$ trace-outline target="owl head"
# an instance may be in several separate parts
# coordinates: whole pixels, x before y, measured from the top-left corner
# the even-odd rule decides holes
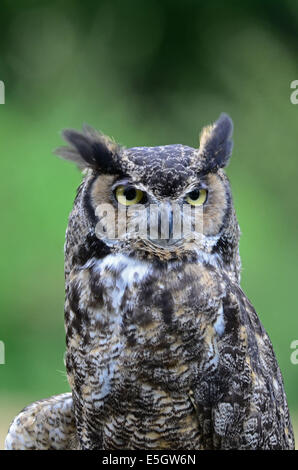
[[[85,125],[82,133],[74,130],[64,130],[63,136],[70,146],[56,149],[57,154],[76,163],[84,172],[84,179],[75,202],[75,213],[80,219],[80,231],[94,240],[98,239],[109,251],[120,251],[132,256],[139,256],[165,260],[202,257],[209,262],[220,262],[239,275],[239,261],[238,250],[239,230],[232,201],[230,185],[223,169],[228,164],[232,149],[232,121],[226,114],[222,114],[214,124],[204,127],[201,133],[199,149],[179,144],[151,147],[140,147],[126,148],[117,144],[109,138]]]

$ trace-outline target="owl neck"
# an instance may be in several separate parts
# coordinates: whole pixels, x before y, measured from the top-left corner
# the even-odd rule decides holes
[[[163,257],[161,251],[158,254],[140,249],[131,249],[123,247],[119,251],[119,247],[110,247],[101,240],[99,240],[94,232],[90,231],[72,253],[71,266],[83,266],[91,259],[102,259],[110,254],[126,254],[129,258],[152,263],[163,270],[171,269],[175,265],[177,270],[186,263],[198,263],[202,265],[208,266],[220,271],[225,271],[235,282],[240,283],[240,270],[241,266],[238,245],[238,237],[237,240],[237,246],[231,246],[231,239],[226,238],[224,232],[210,252],[199,250],[176,254],[170,253],[165,251]]]

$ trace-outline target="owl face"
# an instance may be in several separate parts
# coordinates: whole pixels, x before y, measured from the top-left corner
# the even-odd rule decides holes
[[[59,148],[57,153],[65,158],[73,160],[81,167],[86,169],[82,202],[86,219],[99,240],[112,249],[153,256],[163,259],[168,259],[195,254],[201,252],[208,254],[214,252],[234,214],[231,202],[231,192],[229,183],[222,168],[227,164],[231,151],[232,122],[226,115],[222,115],[216,123],[203,129],[198,150],[184,145],[169,145],[163,146],[126,148],[118,146],[108,138],[88,127],[81,133],[74,131],[64,131],[64,137],[72,146]]]

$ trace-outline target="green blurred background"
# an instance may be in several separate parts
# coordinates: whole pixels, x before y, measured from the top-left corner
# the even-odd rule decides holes
[[[291,363],[291,341],[298,339],[297,288],[297,208],[298,155],[297,148],[298,106],[290,102],[290,83],[298,77],[298,5],[296,0],[238,2],[234,1],[165,0],[135,1],[13,1],[3,0],[1,4],[0,31],[0,78],[6,85],[6,105],[0,105],[1,213],[1,297],[0,340],[5,342],[6,364],[0,366],[0,449],[10,420],[24,406],[32,401],[69,390],[62,361],[65,347],[63,317],[64,286],[63,273],[63,249],[65,228],[76,190],[81,178],[75,167],[51,155],[51,150],[61,144],[60,131],[66,127],[79,128],[86,122],[112,136],[121,143],[128,146],[180,143],[197,146],[200,127],[217,118],[222,110],[230,114],[235,123],[235,140],[233,156],[228,170],[242,232],[241,249],[243,267],[242,286],[255,307],[272,340],[283,374],[293,421],[298,423],[298,366]]]

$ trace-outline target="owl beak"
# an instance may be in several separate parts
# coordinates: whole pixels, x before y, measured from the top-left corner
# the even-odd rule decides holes
[[[159,234],[161,235],[161,239],[163,239],[167,241],[169,241],[174,238],[173,237],[173,211],[170,205],[161,208],[158,215],[158,220]],[[166,238],[162,238],[164,234]]]
[[[159,206],[158,217],[158,239],[151,240],[153,243],[158,245],[158,246],[166,248],[172,245],[176,245],[179,240],[173,238],[174,234],[174,215],[172,207],[170,203],[166,203]]]

